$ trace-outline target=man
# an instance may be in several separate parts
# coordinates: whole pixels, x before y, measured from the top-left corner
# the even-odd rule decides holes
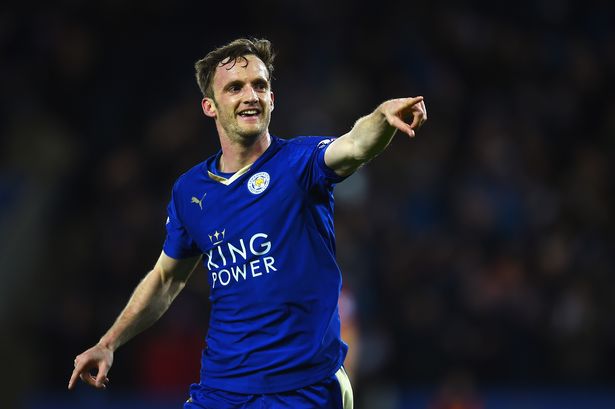
[[[350,132],[336,139],[310,137],[282,140],[270,135],[268,128],[274,104],[271,82],[273,55],[269,41],[240,39],[211,52],[196,64],[197,80],[203,94],[202,108],[205,115],[214,119],[222,151],[182,175],[175,184],[168,209],[167,236],[160,259],[138,286],[116,321],[95,346],[76,357],[68,388],[73,389],[77,378],[96,388],[105,388],[115,349],[158,320],[183,287],[203,255],[211,292],[212,308],[206,347],[203,352],[200,384],[192,385],[186,408],[352,408],[352,393],[348,379],[342,367],[347,348],[340,338],[340,324],[337,305],[341,284],[341,274],[335,260],[335,241],[333,227],[333,186],[385,149],[398,128],[412,137],[427,117],[423,97],[397,99],[384,102],[372,113],[358,120]],[[413,117],[410,124],[404,122],[404,117]],[[89,372],[96,369],[96,377]]]

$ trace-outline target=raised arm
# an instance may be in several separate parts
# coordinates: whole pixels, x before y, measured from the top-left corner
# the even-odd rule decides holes
[[[340,176],[346,176],[352,173],[362,165],[381,153],[389,144],[393,136],[398,129],[411,137],[415,137],[415,132],[427,119],[427,112],[422,96],[417,97],[395,99],[386,101],[370,114],[359,119],[350,131],[332,142],[325,152],[325,163]],[[412,123],[405,122],[406,117],[412,117]]]
[[[201,256],[179,260],[173,259],[162,252],[154,267],[137,286],[127,304],[114,323],[96,345],[76,357],[74,363],[74,369],[68,384],[68,389],[72,389],[78,378],[90,385],[103,390],[108,382],[107,374],[113,362],[113,354],[116,349],[159,319],[185,285]],[[97,375],[93,376],[90,371],[97,369]]]

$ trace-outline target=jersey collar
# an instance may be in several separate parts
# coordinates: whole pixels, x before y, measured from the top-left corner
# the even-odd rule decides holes
[[[228,186],[236,180],[241,176],[250,170],[252,164],[250,164],[240,169],[236,172],[229,178],[227,178],[217,175],[213,173],[209,170],[207,170],[208,176],[213,180]]]
[[[215,181],[227,186],[231,184],[243,175],[247,173],[253,166],[262,161],[267,157],[277,150],[278,142],[279,144],[278,138],[271,134],[271,142],[269,146],[261,156],[257,158],[255,162],[244,167],[240,169],[229,178],[224,177],[216,174],[212,172],[210,166],[215,166],[219,159],[222,154],[221,150],[214,156],[212,162],[206,167],[209,178]]]

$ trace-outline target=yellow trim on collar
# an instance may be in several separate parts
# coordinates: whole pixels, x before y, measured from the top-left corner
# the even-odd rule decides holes
[[[250,164],[246,166],[237,171],[232,177],[228,178],[228,179],[221,176],[215,174],[208,170],[208,175],[211,179],[228,186],[241,176],[247,172],[250,168],[252,164]]]

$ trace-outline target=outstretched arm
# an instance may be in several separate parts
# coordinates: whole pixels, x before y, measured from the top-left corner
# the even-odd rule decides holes
[[[107,374],[113,362],[113,354],[116,349],[159,319],[185,285],[201,256],[180,260],[173,259],[162,252],[155,266],[137,286],[126,306],[114,323],[96,345],[76,357],[72,374],[68,384],[68,389],[72,389],[76,382],[77,378],[94,387],[104,389],[108,381]],[[89,372],[94,369],[98,369],[96,377]]]
[[[415,137],[415,132],[427,119],[427,112],[422,96],[410,98],[402,98],[385,101],[372,113],[359,119],[350,131],[332,142],[325,152],[325,163],[339,175],[344,176],[350,175],[362,165],[381,153],[389,144],[393,136],[398,129],[411,137]],[[405,117],[412,117],[412,123],[405,122]]]

